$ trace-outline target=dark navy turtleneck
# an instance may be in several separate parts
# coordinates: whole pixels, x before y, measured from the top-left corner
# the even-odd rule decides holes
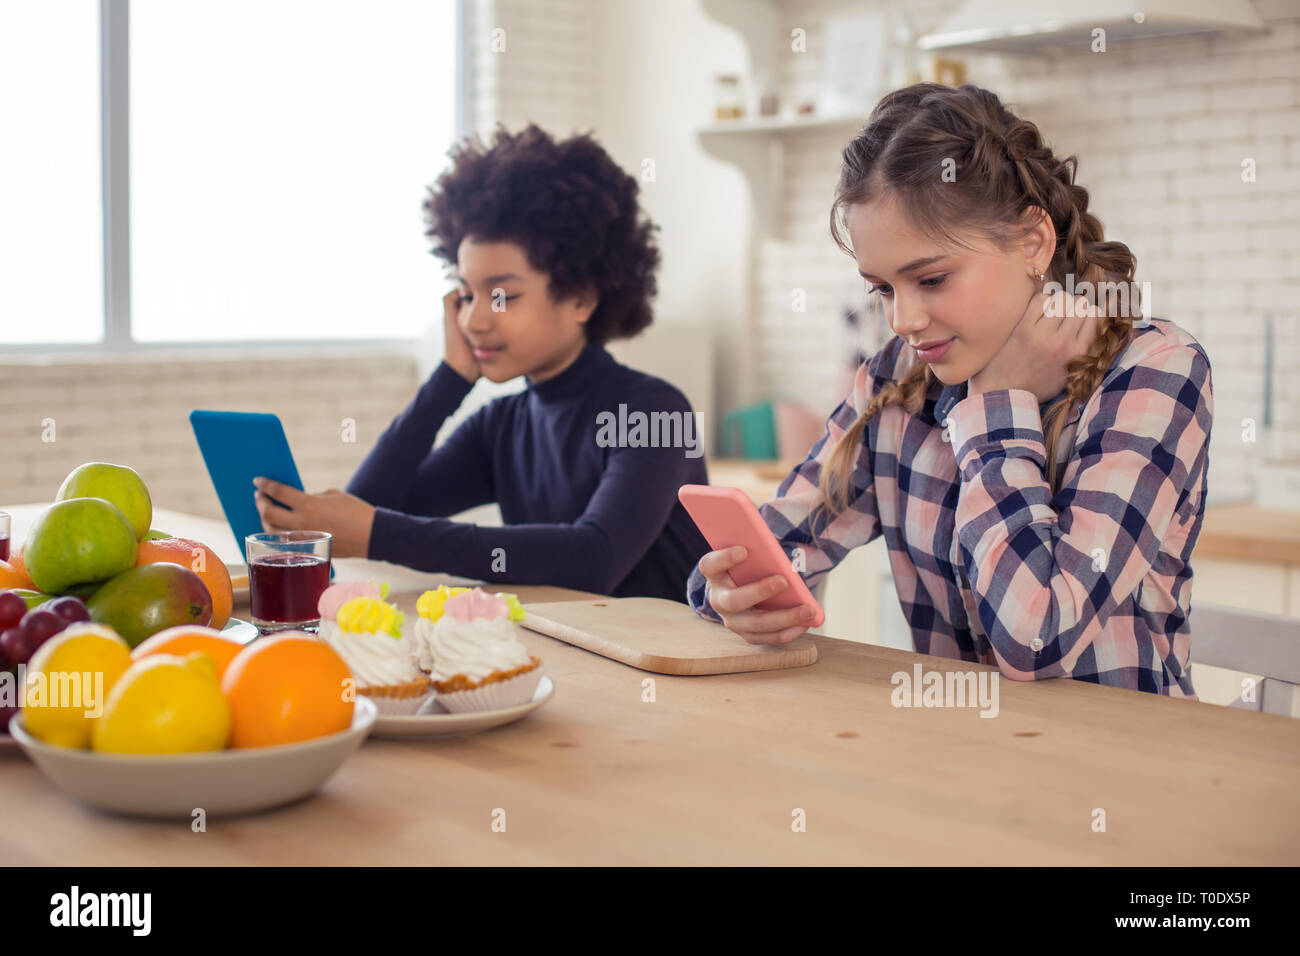
[[[347,491],[376,506],[368,556],[422,570],[472,578],[491,583],[547,584],[618,596],[655,596],[684,602],[686,578],[708,545],[676,498],[678,488],[684,483],[708,483],[704,458],[688,447],[651,447],[649,434],[623,427],[621,444],[610,442],[619,432],[600,425],[659,413],[659,421],[681,421],[693,411],[682,393],[667,382],[621,365],[599,344],[588,344],[571,365],[552,378],[490,402],[470,416],[439,447],[432,447],[439,429],[473,387],[444,361],[384,432],[348,484]],[[505,526],[486,528],[445,517],[493,501],[499,505]]]

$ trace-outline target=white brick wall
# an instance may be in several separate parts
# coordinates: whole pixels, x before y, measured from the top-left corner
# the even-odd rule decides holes
[[[51,500],[70,470],[89,460],[129,465],[143,476],[156,506],[217,518],[223,515],[187,419],[194,408],[276,413],[280,415],[305,487],[313,492],[344,485],[383,429],[410,400],[419,384],[415,362],[394,357],[263,359],[257,361],[132,359],[124,362],[56,361],[49,359],[0,365],[4,401],[0,416],[0,505]],[[342,419],[356,419],[356,443],[343,442]],[[42,441],[44,419],[54,419],[53,442]]]
[[[1212,361],[1217,403],[1210,484],[1213,497],[1250,496],[1264,441],[1251,445],[1241,440],[1242,419],[1263,421],[1264,315],[1272,313],[1277,334],[1274,448],[1300,460],[1300,417],[1290,412],[1288,377],[1300,363],[1297,311],[1300,283],[1300,3],[1272,2],[1257,5],[1272,29],[1266,37],[1201,36],[1111,45],[1109,52],[1023,57],[967,54],[967,80],[995,90],[1011,108],[1035,122],[1059,154],[1079,156],[1078,182],[1090,189],[1090,210],[1104,222],[1108,236],[1128,243],[1138,258],[1137,280],[1151,282],[1155,312],[1184,326],[1203,343]],[[754,277],[762,390],[777,398],[798,395],[826,411],[840,398],[831,389],[837,352],[792,337],[837,335],[844,306],[861,298],[862,283],[829,238],[825,217],[850,129],[786,135],[782,234],[763,243]],[[784,33],[797,26],[807,31],[808,53],[785,55],[780,75],[782,101],[795,102],[816,96],[823,23],[828,17],[895,6],[889,3],[783,0]],[[906,5],[923,30],[935,27],[957,4],[946,2]],[[789,300],[791,287],[808,288],[808,314],[792,316]],[[1241,182],[1241,162],[1246,156],[1256,160],[1257,182]],[[875,344],[869,323],[865,343]]]
[[[566,135],[589,127],[593,120],[598,79],[594,67],[595,25],[597,18],[593,0],[475,0],[471,6],[470,47],[473,64],[474,129],[486,137],[499,120],[512,132],[532,121],[554,135]],[[493,37],[496,30],[504,31],[505,51],[493,50]]]

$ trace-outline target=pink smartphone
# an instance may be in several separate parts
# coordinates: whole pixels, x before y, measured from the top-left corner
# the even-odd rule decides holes
[[[713,550],[722,550],[739,545],[747,548],[748,558],[730,570],[730,577],[737,586],[742,586],[776,575],[784,577],[790,585],[786,590],[755,605],[762,610],[779,610],[804,605],[812,607],[815,616],[808,622],[811,628],[824,622],[824,612],[792,564],[748,495],[736,488],[686,484],[679,489],[678,497]]]

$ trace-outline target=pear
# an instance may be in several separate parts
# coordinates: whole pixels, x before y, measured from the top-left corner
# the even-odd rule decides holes
[[[149,533],[153,512],[151,498],[143,480],[135,470],[127,466],[98,462],[88,462],[77,467],[65,479],[55,496],[55,502],[76,498],[93,497],[103,498],[114,504],[123,514],[132,526],[136,540],[141,540]]]

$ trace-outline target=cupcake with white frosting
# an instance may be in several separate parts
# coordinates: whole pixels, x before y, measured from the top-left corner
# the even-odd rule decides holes
[[[412,715],[433,695],[430,680],[414,664],[411,639],[402,635],[403,613],[386,600],[389,586],[349,582],[329,587],[322,595],[318,606],[321,616],[318,637],[330,645],[347,664],[356,683],[356,692],[372,699],[381,715]]]
[[[542,675],[540,658],[530,654],[519,637],[517,624],[525,615],[515,595],[491,594],[480,589],[441,587],[424,593],[416,604],[419,617],[415,628],[414,663],[428,676],[436,690],[439,702],[450,712],[481,711],[512,707],[531,700]]]

